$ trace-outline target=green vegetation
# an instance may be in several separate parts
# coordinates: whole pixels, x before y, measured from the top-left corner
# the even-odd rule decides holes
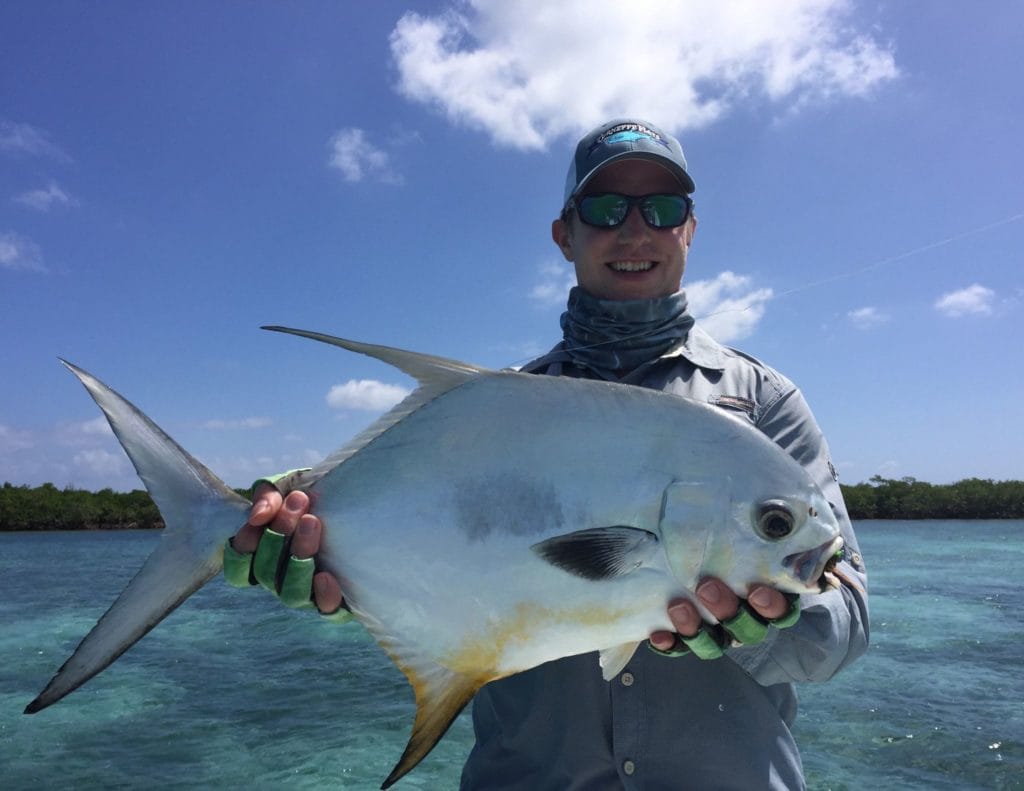
[[[911,478],[892,480],[874,476],[870,482],[841,487],[852,519],[1024,519],[1024,482],[969,479],[946,485],[934,485]],[[57,489],[51,482],[32,488],[4,483],[0,491],[0,531],[27,530],[116,529],[147,529],[164,527],[159,514],[147,492],[140,490],[124,493],[104,489],[96,493],[72,488]]]
[[[876,475],[869,482],[850,486],[842,486],[843,495],[852,519],[1024,519],[1024,481],[997,481],[973,478],[946,485],[935,485],[907,477],[896,480],[886,479]]]
[[[162,528],[164,524],[155,505],[147,492],[139,490],[126,493],[115,492],[109,488],[94,492],[71,488],[57,489],[51,482],[32,488],[4,483],[0,491],[0,531],[34,530],[125,529],[147,529]],[[247,490],[237,490],[244,495],[248,496]]]
[[[164,527],[159,513],[147,492],[138,490],[127,493],[115,492],[108,488],[95,493],[74,488],[58,489],[50,482],[34,488],[5,483],[0,491],[0,530],[134,529]]]

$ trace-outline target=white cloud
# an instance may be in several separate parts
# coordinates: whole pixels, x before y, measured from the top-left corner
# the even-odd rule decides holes
[[[72,425],[74,429],[87,436],[113,436],[113,432],[106,418],[102,416],[98,417]]]
[[[111,488],[127,491],[141,486],[129,460],[117,444],[105,419],[99,415],[96,419],[73,422],[61,422],[44,429],[32,431],[0,424],[0,481],[7,480],[19,485],[24,484],[35,486],[48,480],[60,488],[69,487],[90,489]]]
[[[29,239],[13,232],[2,232],[0,236],[0,268],[41,272],[47,271],[43,263],[40,248]]]
[[[289,468],[304,467],[312,467],[316,465],[325,458],[325,454],[317,449],[306,448],[296,454],[288,454],[283,457]]]
[[[567,0],[543,5],[532,0],[469,0],[434,16],[406,12],[391,34],[391,51],[399,73],[398,90],[408,98],[440,109],[451,121],[485,131],[499,144],[522,149],[543,149],[551,137],[578,135],[604,119],[625,115],[645,117],[676,131],[699,128],[760,97],[784,111],[841,96],[862,96],[898,74],[890,47],[851,27],[851,0],[692,0],[686,3],[667,3],[650,0]]]
[[[55,206],[73,206],[78,204],[73,198],[54,182],[50,182],[47,187],[28,191],[13,198],[16,202],[38,211],[46,212]]]
[[[216,430],[257,429],[268,427],[272,424],[272,420],[267,417],[249,417],[245,418],[230,420],[212,419],[204,422],[201,426],[205,429]]]
[[[875,307],[869,306],[850,311],[846,315],[854,325],[860,329],[869,329],[888,322],[889,316],[880,312]]]
[[[58,146],[52,142],[48,133],[26,123],[18,123],[7,121],[0,121],[0,152],[45,157],[63,162],[71,161],[70,157]]]
[[[529,294],[530,299],[542,307],[548,307],[565,306],[569,290],[576,284],[575,271],[571,264],[565,262],[549,261],[542,264],[539,269],[537,282],[531,290]]]
[[[973,284],[966,288],[945,294],[935,302],[934,307],[946,316],[955,318],[970,314],[979,315],[990,315],[993,311],[992,303],[995,297],[994,291],[979,284]]]
[[[324,459],[324,454],[317,450],[307,448],[294,452],[275,455],[250,455],[242,453],[230,455],[219,455],[202,458],[202,462],[219,477],[230,485],[248,488],[255,480],[277,472],[304,467],[313,467]]]
[[[127,475],[131,470],[128,459],[122,452],[112,452],[102,449],[81,450],[73,456],[74,466],[88,475],[106,479]]]
[[[35,443],[32,435],[28,430],[16,429],[0,423],[0,452],[5,454],[11,452],[29,449],[33,447]]]
[[[110,439],[113,444],[114,434],[105,418],[101,415],[88,420],[76,422],[64,422],[57,424],[53,431],[53,440],[59,445],[72,447],[86,445],[94,445],[99,439]]]
[[[343,409],[355,409],[371,411],[384,411],[395,405],[410,393],[408,389],[374,380],[351,380],[346,383],[332,386],[326,398],[328,405],[334,408]]]
[[[713,279],[688,282],[684,284],[690,312],[698,320],[700,327],[722,343],[727,343],[747,337],[751,334],[764,314],[767,302],[773,297],[773,291],[769,288],[752,288],[750,277],[736,274],[726,270]]]
[[[282,460],[268,455],[258,456],[237,455],[225,456],[218,455],[200,460],[215,474],[230,485],[249,486],[254,480],[267,475],[293,468],[299,465],[290,465]]]
[[[875,474],[885,478],[891,478],[900,470],[901,464],[896,460],[889,459],[877,465]]]
[[[346,181],[357,182],[367,178],[371,178],[385,183],[398,184],[402,183],[401,177],[393,171],[388,153],[368,140],[366,132],[358,128],[346,128],[338,131],[331,139],[329,165],[341,172]]]

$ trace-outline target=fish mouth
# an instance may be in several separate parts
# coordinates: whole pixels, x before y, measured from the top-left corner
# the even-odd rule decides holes
[[[795,578],[804,585],[806,593],[822,592],[833,587],[831,572],[839,561],[844,544],[842,536],[835,536],[833,539],[815,548],[786,556],[782,562],[783,566],[789,569]]]

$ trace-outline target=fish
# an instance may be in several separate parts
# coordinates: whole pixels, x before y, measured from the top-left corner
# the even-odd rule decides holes
[[[708,403],[632,385],[484,368],[459,361],[282,326],[263,328],[313,339],[382,360],[415,379],[419,386],[398,405],[311,470],[303,485],[325,530],[317,565],[338,577],[347,606],[405,675],[415,694],[416,712],[407,746],[381,787],[390,787],[423,760],[482,685],[562,657],[598,651],[595,671],[610,681],[625,667],[638,646],[657,630],[673,630],[665,606],[676,598],[692,599],[708,622],[716,621],[697,600],[694,590],[703,577],[717,576],[742,598],[754,583],[795,594],[815,593],[837,584],[831,573],[843,544],[834,510],[806,470],[752,425]],[[250,505],[121,395],[75,364],[62,360],[100,407],[165,520],[160,542],[134,577],[25,712],[35,714],[100,673],[222,569],[224,543],[245,523]]]

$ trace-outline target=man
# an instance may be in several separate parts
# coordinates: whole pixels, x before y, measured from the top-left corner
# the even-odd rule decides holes
[[[473,702],[476,743],[462,772],[464,789],[791,789],[804,787],[800,757],[789,730],[797,713],[793,682],[826,680],[865,651],[868,638],[866,577],[824,439],[800,393],[790,381],[751,357],[718,344],[694,325],[680,287],[696,226],[690,196],[695,190],[679,142],[648,122],[616,119],[599,127],[580,141],[569,170],[561,216],[552,223],[552,238],[576,272],[577,282],[562,318],[563,342],[523,370],[539,374],[605,379],[657,389],[716,404],[747,419],[804,465],[834,506],[846,543],[846,559],[840,564],[841,588],[792,600],[776,590],[755,584],[742,602],[723,582],[709,578],[698,585],[699,600],[722,625],[704,624],[696,607],[687,600],[669,602],[668,612],[676,631],[651,634],[649,651],[638,651],[615,680],[604,682],[591,655],[561,659],[485,686]],[[295,559],[315,556],[323,526],[307,511],[309,498],[296,490],[285,497],[266,483],[259,488],[250,519],[233,540],[234,555],[248,572],[249,552],[276,559],[288,544]],[[313,598],[321,613],[344,612],[340,585],[324,571],[312,577]],[[266,525],[278,543],[260,546]]]

